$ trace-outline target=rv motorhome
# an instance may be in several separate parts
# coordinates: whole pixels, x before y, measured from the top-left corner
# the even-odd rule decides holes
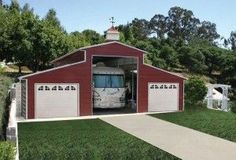
[[[104,66],[95,66],[97,67],[93,67],[93,107],[96,108],[121,108],[125,106],[125,94],[124,75],[125,75],[123,70],[119,68],[108,67]]]

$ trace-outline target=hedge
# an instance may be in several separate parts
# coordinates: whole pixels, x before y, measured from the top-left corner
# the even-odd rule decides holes
[[[13,143],[5,141],[0,141],[0,160],[14,160],[15,158],[15,148]]]

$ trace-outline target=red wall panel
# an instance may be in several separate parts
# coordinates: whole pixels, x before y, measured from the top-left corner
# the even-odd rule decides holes
[[[139,72],[139,97],[138,101],[139,107],[139,112],[147,112],[148,110],[148,82],[164,82],[162,83],[168,82],[175,83],[179,83],[179,110],[183,110],[183,79],[174,75],[168,73],[164,71],[142,64],[141,64]]]
[[[54,63],[54,67],[60,66],[73,63],[78,62],[80,62],[84,60],[85,59],[85,55],[84,51],[79,51],[77,52],[72,54],[65,57],[65,58],[58,60],[55,62]]]
[[[72,66],[59,69],[53,71],[40,74],[33,76],[28,78],[28,118],[30,119],[34,118],[35,114],[34,116],[35,111],[34,109],[35,105],[34,100],[34,84],[37,83],[79,83],[80,85],[80,111],[80,115],[90,115],[91,113],[91,102],[91,86],[89,82],[90,82],[90,73],[87,72],[89,66],[84,63],[80,63],[82,64],[77,64]]]

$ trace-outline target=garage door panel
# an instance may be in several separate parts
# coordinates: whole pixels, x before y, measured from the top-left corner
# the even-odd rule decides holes
[[[148,111],[174,111],[178,110],[179,91],[179,87],[178,83],[157,83],[153,82],[148,84]]]
[[[35,117],[38,118],[44,118],[65,117],[73,117],[78,115],[79,93],[79,85],[77,84],[64,84],[57,83],[53,84],[36,84],[35,87],[36,91],[35,92],[35,103],[36,101],[35,110]]]

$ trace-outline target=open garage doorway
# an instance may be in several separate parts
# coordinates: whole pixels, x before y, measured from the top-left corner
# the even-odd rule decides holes
[[[133,57],[126,57],[104,56],[93,56],[92,59],[92,105],[93,115],[119,114],[130,113],[136,113],[138,108],[137,101],[137,92],[138,94],[137,87],[138,68],[137,62],[138,64],[137,58]]]

